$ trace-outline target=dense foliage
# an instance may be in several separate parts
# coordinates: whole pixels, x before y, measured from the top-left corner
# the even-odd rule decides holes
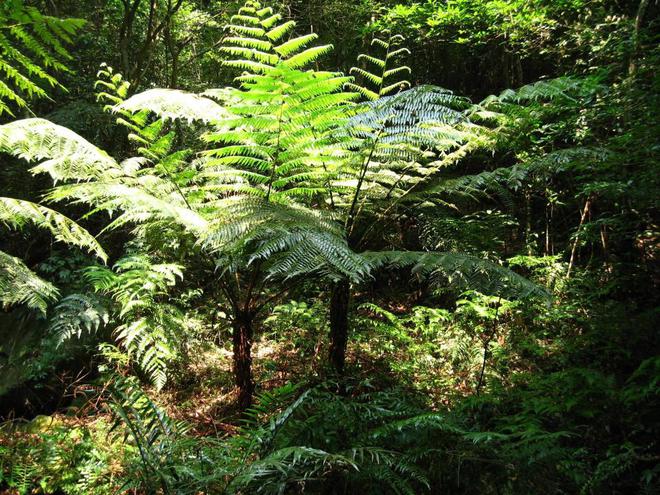
[[[660,482],[660,358],[658,334],[659,61],[657,2],[582,0],[275,1],[159,0],[9,0],[0,4],[0,492],[9,494],[218,493],[401,494],[656,493]]]

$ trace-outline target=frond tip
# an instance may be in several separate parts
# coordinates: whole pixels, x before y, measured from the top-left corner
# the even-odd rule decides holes
[[[80,179],[100,176],[118,168],[116,162],[109,155],[74,132],[68,129],[41,118],[30,118],[16,121],[0,126],[0,152],[10,154],[30,162],[46,160],[32,169],[32,173],[49,173],[54,180]]]
[[[113,107],[113,111],[118,112],[127,111],[131,113],[147,110],[166,120],[173,120],[180,119],[188,121],[217,122],[227,118],[229,114],[224,108],[211,99],[192,93],[171,89],[150,89],[134,95]]]
[[[29,223],[50,231],[58,241],[74,245],[93,253],[105,262],[107,258],[105,251],[94,237],[76,223],[67,217],[51,209],[32,202],[10,198],[0,197],[0,222],[13,228],[18,229]]]

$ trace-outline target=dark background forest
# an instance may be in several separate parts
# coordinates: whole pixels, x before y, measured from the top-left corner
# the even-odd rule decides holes
[[[658,326],[659,28],[658,1],[544,0],[306,1],[130,0],[0,0],[0,494],[209,493],[338,494],[601,494],[660,493],[660,360]]]

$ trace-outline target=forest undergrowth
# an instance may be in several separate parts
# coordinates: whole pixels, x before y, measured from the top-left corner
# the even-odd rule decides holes
[[[660,360],[658,326],[659,77],[658,2],[438,0],[423,2],[364,0],[241,2],[194,0],[6,0],[0,8],[0,494],[321,494],[605,494],[660,493]]]

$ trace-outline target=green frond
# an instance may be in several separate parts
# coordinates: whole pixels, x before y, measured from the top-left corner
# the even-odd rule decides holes
[[[353,67],[350,71],[351,74],[355,74],[369,81],[376,86],[380,86],[383,82],[383,78],[365,70],[357,67]]]
[[[31,100],[48,98],[46,87],[61,87],[49,71],[68,71],[64,62],[72,58],[62,43],[72,43],[72,37],[84,24],[83,19],[61,19],[43,15],[36,8],[25,5],[22,0],[8,0],[0,4],[0,76],[0,114],[5,113],[13,115],[10,107],[26,108]]]
[[[507,89],[497,96],[491,96],[485,99],[482,105],[496,103],[506,103],[510,102],[519,103],[524,103],[545,100],[563,99],[569,101],[575,102],[577,97],[585,93],[593,92],[598,87],[591,80],[587,80],[571,76],[566,76],[553,79],[543,80],[515,89]]]
[[[367,54],[360,54],[357,60],[370,69],[362,67],[354,67],[350,69],[351,74],[355,74],[359,83],[352,83],[347,87],[358,92],[368,101],[374,101],[381,97],[410,88],[412,83],[404,79],[398,79],[411,74],[411,69],[407,66],[394,65],[399,55],[411,53],[405,48],[393,49],[398,42],[402,41],[402,37],[392,35],[387,42],[377,38],[373,39],[371,45],[384,52],[383,58]]]
[[[321,56],[333,48],[329,45],[323,46],[308,46],[319,37],[313,33],[287,39],[295,27],[295,21],[281,22],[281,15],[273,14],[270,8],[258,9],[247,2],[244,7],[240,10],[241,14],[232,18],[232,24],[226,28],[233,34],[224,39],[220,51],[226,54],[229,60],[222,61],[224,65],[238,69],[244,72],[237,80],[243,83],[254,82],[256,75],[266,74],[283,62],[292,68],[303,68],[314,62]]]
[[[332,454],[319,449],[315,449],[308,447],[287,447],[275,451],[263,458],[251,463],[246,467],[234,478],[229,486],[230,493],[240,493],[244,491],[271,493],[285,493],[287,489],[299,485],[307,480],[319,477],[331,470],[343,471],[348,470],[358,470],[358,466],[348,457],[338,454]]]
[[[146,110],[155,114],[161,119],[170,120],[180,119],[188,121],[219,122],[228,117],[227,110],[212,100],[199,95],[178,90],[168,89],[150,89],[134,95],[113,107],[113,111],[134,113]]]
[[[243,35],[253,38],[257,38],[262,37],[266,35],[266,31],[260,27],[256,27],[236,24],[227,25],[226,29],[236,34]]]
[[[400,66],[395,68],[387,70],[383,73],[383,78],[388,78],[402,73],[411,74],[411,70],[410,67],[406,66]]]
[[[348,279],[357,282],[363,280],[367,276],[369,268],[362,257],[350,250],[344,238],[328,232],[309,229],[301,229],[288,232],[278,232],[256,251],[255,257],[266,257],[269,261],[267,270],[270,278],[287,279],[299,277],[305,275],[314,274],[334,280]]]
[[[394,58],[403,54],[407,55],[411,54],[410,50],[404,47],[397,49],[391,51],[387,53],[387,59],[389,59]]]
[[[133,184],[127,183],[98,181],[86,183],[70,184],[59,186],[48,193],[47,199],[55,201],[63,200],[86,203],[95,206],[97,211],[122,212],[110,225],[106,226],[105,230],[111,230],[131,223],[136,224],[167,219],[188,228],[192,231],[204,230],[208,222],[197,212],[187,207],[176,187],[168,180],[164,180],[154,176],[142,176]],[[158,185],[161,189],[160,195],[148,186],[151,181],[152,186]]]
[[[167,363],[173,356],[169,341],[157,322],[147,318],[141,318],[117,327],[117,338],[121,346],[127,350],[130,358],[139,364],[140,369],[145,372],[157,389],[161,389],[167,381]]]
[[[65,216],[53,210],[29,201],[0,197],[0,223],[15,229],[22,229],[27,223],[49,230],[58,241],[74,245],[93,253],[105,262],[107,258],[106,253],[94,237],[76,223]]]
[[[115,375],[110,383],[110,398],[109,405],[116,419],[113,431],[121,424],[125,429],[125,436],[130,436],[138,449],[142,460],[146,467],[160,466],[166,461],[166,457],[171,451],[174,442],[189,430],[189,426],[182,421],[175,421],[145,393],[134,378]]]
[[[99,177],[118,170],[118,165],[109,155],[69,129],[39,118],[32,118],[12,122],[4,125],[0,125],[0,152],[10,154],[31,162],[42,160],[47,160],[32,169],[34,173],[49,173],[54,180],[84,180],[90,177]]]
[[[267,38],[273,42],[279,42],[281,39],[292,31],[296,25],[295,21],[290,20],[274,27],[269,30],[266,34]]]
[[[240,23],[245,24],[256,25],[255,26],[260,24],[260,19],[257,17],[249,15],[238,13],[240,14],[234,15],[230,18],[230,23]]]
[[[108,295],[119,305],[118,315],[123,323],[115,331],[119,344],[128,352],[129,356],[160,390],[167,380],[167,364],[173,357],[173,336],[183,323],[183,315],[174,307],[160,301],[183,275],[179,265],[153,263],[147,256],[134,255],[121,258],[110,270],[104,267],[88,267],[85,271],[85,276],[98,292]]]
[[[226,60],[222,62],[225,66],[251,72],[256,74],[260,74],[265,73],[272,68],[270,65],[250,60]]]
[[[389,49],[389,43],[385,41],[378,38],[373,38],[371,42],[371,46],[372,46],[376,45],[385,50]]]
[[[99,299],[95,296],[91,294],[71,294],[61,299],[54,309],[54,314],[50,317],[48,330],[57,336],[59,344],[73,337],[81,338],[84,332],[91,334],[96,332],[101,328],[109,323],[109,312]]]
[[[58,291],[56,287],[39,277],[33,272],[19,259],[0,250],[0,302],[4,308],[24,303],[27,307],[38,311],[45,315],[48,304],[54,301],[58,295]]]
[[[365,61],[371,64],[380,69],[384,69],[386,64],[385,60],[379,59],[375,57],[365,54],[361,54],[357,57],[358,61]]]
[[[373,101],[379,98],[379,96],[377,93],[366,88],[353,83],[347,83],[346,88],[352,91],[355,91],[362,95],[365,99],[369,101]]]
[[[232,37],[230,36],[223,39],[227,47],[236,46],[252,49],[258,50],[263,52],[267,52],[273,49],[273,44],[269,41],[257,38],[241,37]]]
[[[281,15],[279,14],[273,14],[269,16],[269,17],[261,19],[260,23],[263,28],[269,30],[278,22],[282,19]],[[272,9],[270,9],[270,12],[272,12]]]
[[[332,51],[333,47],[332,45],[323,45],[309,48],[286,59],[284,63],[287,67],[297,69],[303,68],[314,62],[322,56]]]
[[[242,59],[253,61],[265,65],[272,66],[278,63],[279,57],[276,55],[250,47],[236,46],[224,46],[219,49],[228,56],[233,58],[238,57],[242,57]]]
[[[383,96],[389,95],[395,91],[402,91],[407,89],[411,87],[411,83],[406,80],[401,80],[388,86],[383,87],[380,92],[380,95]]]
[[[512,271],[502,266],[486,260],[460,253],[416,252],[408,251],[382,251],[380,252],[366,252],[362,254],[371,265],[372,269],[387,268],[409,268],[413,274],[418,274],[428,278],[433,283],[440,285],[448,284],[453,285],[462,290],[471,289],[508,298],[535,296],[547,299],[549,295],[544,289]]]
[[[278,46],[274,47],[274,50],[281,56],[285,58],[299,51],[313,41],[318,40],[318,35],[314,33],[309,34],[293,38],[285,42]]]

